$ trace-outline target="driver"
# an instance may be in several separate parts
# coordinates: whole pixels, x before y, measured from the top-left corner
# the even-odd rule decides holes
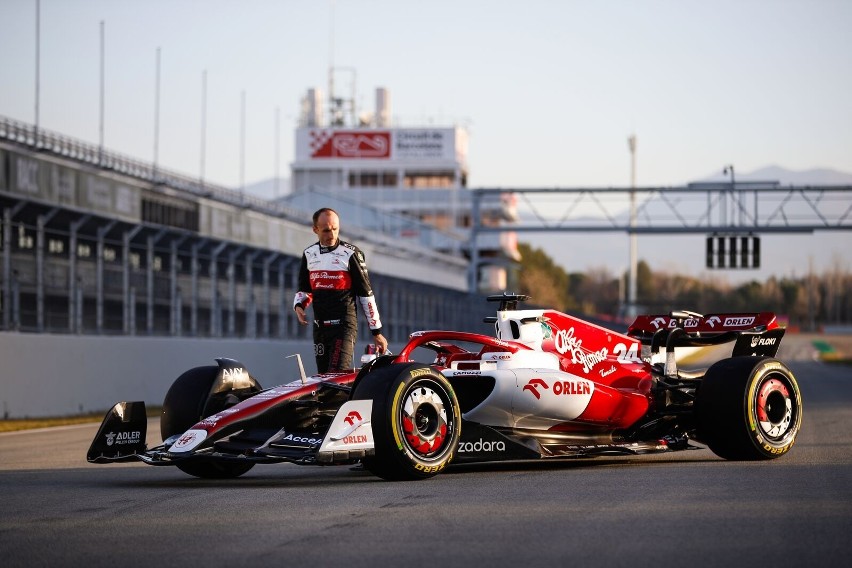
[[[378,309],[370,284],[364,255],[358,247],[339,239],[339,216],[332,208],[321,208],[313,214],[313,231],[320,240],[304,250],[300,267],[298,288],[294,300],[294,309],[300,324],[307,325],[306,308],[313,304],[314,325],[313,332],[315,355],[318,373],[351,370],[357,333],[356,303],[360,306],[367,320],[379,354],[387,350],[387,340],[382,334],[382,326]]]

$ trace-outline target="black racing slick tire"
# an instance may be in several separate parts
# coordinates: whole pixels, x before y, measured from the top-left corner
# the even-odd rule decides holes
[[[774,459],[787,453],[793,445],[801,427],[803,407],[800,391],[793,373],[781,362],[773,358],[744,356],[719,361],[710,368],[702,380],[697,392],[696,407],[696,437],[717,455],[728,460],[755,460]]]
[[[219,372],[219,366],[205,366],[193,368],[185,372],[176,379],[168,391],[164,400],[160,423],[161,435],[164,441],[173,436],[184,432],[204,418],[202,414],[210,396],[211,388]],[[175,464],[180,470],[195,477],[213,479],[227,479],[239,477],[253,468],[254,463],[234,463],[199,459]]]
[[[376,455],[363,458],[364,467],[378,477],[392,481],[424,479],[434,476],[445,468],[456,454],[461,430],[461,414],[457,398],[449,382],[434,368],[418,363],[405,363],[379,368],[363,376],[353,394],[352,399],[369,399],[373,401],[372,424]]]

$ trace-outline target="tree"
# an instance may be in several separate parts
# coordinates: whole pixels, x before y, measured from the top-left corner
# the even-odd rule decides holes
[[[826,324],[849,324],[852,320],[852,276],[843,261],[838,259],[832,268],[820,276],[812,272],[800,279],[769,277],[766,282],[752,281],[734,287],[719,273],[703,274],[698,276],[671,274],[664,271],[654,272],[645,260],[638,263],[637,278],[637,298],[646,313],[662,313],[676,309],[685,309],[707,314],[718,313],[771,311],[790,326],[813,331]],[[519,279],[521,292],[532,297],[535,304],[565,311],[575,310],[588,315],[617,315],[628,284],[626,276],[615,277],[604,267],[568,274],[542,251],[523,243],[518,247],[523,257]]]
[[[591,268],[584,273],[576,275],[572,280],[573,284],[570,290],[572,296],[579,299],[579,308],[582,313],[591,314],[616,314],[619,308],[621,292],[619,282],[604,266],[597,268]]]
[[[575,309],[577,305],[576,301],[569,293],[569,281],[568,274],[549,257],[542,249],[532,248],[528,243],[518,243],[518,250],[521,256],[521,268],[518,276],[519,292],[530,296],[535,304],[554,308],[560,311],[567,311]]]
[[[639,303],[648,302],[655,297],[653,274],[647,262],[641,259],[637,264],[637,300]]]

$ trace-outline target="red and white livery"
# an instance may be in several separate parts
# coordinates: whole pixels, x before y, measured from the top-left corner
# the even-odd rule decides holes
[[[429,478],[454,463],[667,452],[708,447],[715,455],[732,460],[762,460],[780,457],[792,448],[801,425],[803,408],[799,387],[790,369],[774,357],[784,333],[773,313],[701,314],[685,311],[639,316],[624,334],[554,310],[517,308],[528,297],[506,294],[488,298],[500,303],[495,316],[486,320],[495,327],[493,335],[444,330],[414,332],[399,354],[371,358],[358,372],[305,376],[265,391],[240,361],[218,358],[218,365],[191,369],[176,380],[164,399],[161,425],[162,445],[148,449],[145,443],[145,410],[142,402],[119,402],[105,419],[87,455],[90,463],[139,460],[152,465],[171,465],[198,477],[238,477],[259,463],[287,462],[322,465],[362,463],[368,470],[387,480]],[[331,283],[324,265],[315,280]]]

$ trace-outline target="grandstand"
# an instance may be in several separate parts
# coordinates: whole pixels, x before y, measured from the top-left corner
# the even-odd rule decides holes
[[[298,325],[291,307],[301,250],[316,239],[310,228],[311,211],[255,197],[162,168],[28,124],[0,116],[0,331],[61,334],[261,339],[304,339],[308,330]],[[467,288],[468,260],[463,249],[436,248],[347,224],[345,215],[342,236],[360,245],[367,257],[388,340],[402,343],[413,330],[439,328],[480,331],[489,306]]]

